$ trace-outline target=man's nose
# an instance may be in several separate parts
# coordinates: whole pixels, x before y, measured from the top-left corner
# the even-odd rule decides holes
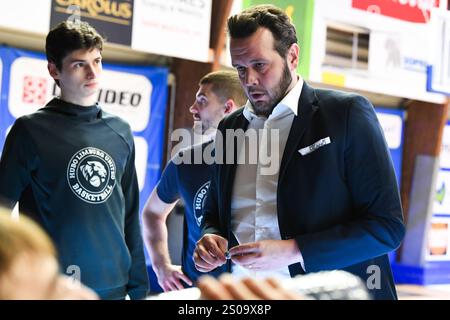
[[[253,86],[258,85],[258,76],[257,72],[256,72],[250,68],[248,68],[247,71],[245,81],[245,85],[248,86]]]
[[[196,106],[196,103],[194,103],[194,105],[193,103],[189,109],[189,111],[193,114],[197,114],[198,112],[198,110]]]
[[[89,79],[95,79],[97,75],[97,73],[95,69],[92,65],[88,65],[87,68],[88,68],[87,73],[88,80]]]

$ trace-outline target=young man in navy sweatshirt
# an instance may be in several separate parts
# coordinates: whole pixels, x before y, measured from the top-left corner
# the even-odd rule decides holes
[[[139,191],[134,163],[135,151],[132,134],[129,125],[119,118],[103,111],[97,103],[100,76],[102,71],[102,37],[86,22],[63,22],[49,32],[46,41],[46,51],[49,72],[61,90],[61,96],[52,100],[43,108],[32,114],[17,119],[7,137],[0,162],[0,196],[2,204],[11,208],[18,202],[20,211],[37,221],[46,231],[55,243],[62,271],[68,273],[77,272],[82,283],[95,290],[102,299],[124,299],[127,295],[132,299],[144,298],[148,291],[148,282],[139,223]]]

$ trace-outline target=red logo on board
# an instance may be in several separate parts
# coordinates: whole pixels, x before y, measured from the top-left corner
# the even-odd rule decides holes
[[[25,76],[23,84],[23,93],[22,100],[24,103],[33,104],[43,105],[46,101],[47,87],[47,79],[40,77],[29,76]]]
[[[352,7],[355,8],[390,17],[414,23],[427,23],[430,18],[430,13],[432,8],[439,7],[440,0],[352,0]]]

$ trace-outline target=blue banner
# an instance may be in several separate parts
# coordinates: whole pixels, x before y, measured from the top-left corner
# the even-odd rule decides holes
[[[395,171],[397,178],[398,185],[400,186],[401,180],[402,161],[403,145],[404,115],[405,115],[404,111],[396,109],[390,109],[386,108],[376,107],[375,110],[381,125],[383,129],[387,144],[389,148]]]
[[[395,172],[398,184],[399,188],[401,184],[402,157],[403,149],[403,141],[404,119],[405,115],[404,111],[396,109],[391,109],[379,107],[374,107],[381,126],[383,130],[386,141],[389,149]],[[396,251],[389,252],[390,261],[393,262],[395,261]]]

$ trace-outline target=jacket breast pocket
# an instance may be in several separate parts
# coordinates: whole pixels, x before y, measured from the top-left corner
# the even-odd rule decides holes
[[[329,145],[331,144],[331,139],[328,135],[328,137],[322,138],[315,142],[310,145],[300,148],[298,151],[300,155],[304,157],[312,154],[315,153],[320,150],[325,148]]]

